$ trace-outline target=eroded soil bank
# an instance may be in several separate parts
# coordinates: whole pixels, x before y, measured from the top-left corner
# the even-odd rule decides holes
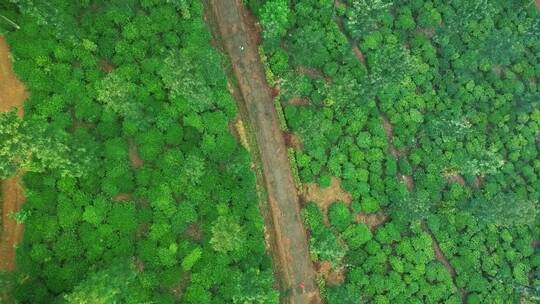
[[[10,271],[15,269],[15,245],[22,240],[23,233],[23,226],[10,218],[10,214],[19,211],[25,200],[24,192],[21,186],[21,178],[17,176],[6,180],[1,181],[2,217],[2,231],[0,241],[0,271]],[[17,78],[12,68],[11,57],[8,46],[4,38],[0,36],[0,112],[5,112],[10,110],[15,107],[19,116],[22,117],[24,113],[23,104],[28,95],[24,86]]]

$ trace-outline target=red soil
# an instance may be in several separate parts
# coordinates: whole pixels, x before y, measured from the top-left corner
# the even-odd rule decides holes
[[[127,201],[131,198],[131,194],[129,193],[119,193],[112,198],[113,202],[117,202],[118,203]]]
[[[311,104],[309,99],[305,97],[296,96],[289,99],[288,104],[292,105],[301,106],[307,106]]]
[[[140,157],[137,146],[133,139],[128,140],[129,146],[129,157],[130,163],[133,169],[137,169],[141,167],[144,163],[142,159]]]
[[[302,150],[303,146],[303,145],[300,138],[294,134],[290,132],[284,132],[283,134],[287,147],[292,148],[296,150]]]
[[[363,223],[367,225],[372,231],[382,224],[386,221],[388,217],[381,211],[378,212],[373,214],[358,213],[355,218],[356,223]]]
[[[324,188],[320,188],[317,183],[310,183],[304,184],[301,194],[301,198],[303,202],[315,202],[320,208],[324,216],[324,220],[325,224],[329,225],[327,214],[327,210],[333,203],[337,201],[341,201],[348,205],[352,202],[352,198],[350,194],[341,188],[341,182],[338,178],[332,177],[331,183],[329,187]]]
[[[16,254],[15,247],[22,239],[24,228],[22,224],[18,224],[15,220],[11,219],[10,214],[18,212],[25,201],[24,191],[20,185],[20,177],[14,177],[6,180],[2,181],[2,198],[3,202],[2,211],[2,219],[3,227],[2,236],[0,244],[0,270],[13,271],[16,266]]]
[[[16,265],[15,254],[16,256],[15,247],[21,240],[23,235],[23,226],[10,218],[10,214],[18,212],[25,201],[24,193],[20,183],[20,177],[16,176],[8,179],[1,182],[2,196],[2,222],[3,226],[0,243],[0,271],[5,270],[10,271],[15,269]],[[8,111],[14,107],[17,108],[17,112],[20,117],[24,115],[23,104],[28,95],[24,86],[16,77],[12,69],[11,58],[8,47],[3,37],[0,37],[0,112]]]

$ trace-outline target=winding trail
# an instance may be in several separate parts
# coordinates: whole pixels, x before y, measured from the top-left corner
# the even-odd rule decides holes
[[[243,120],[248,123],[253,131],[262,168],[270,216],[265,216],[267,231],[270,235],[274,269],[279,279],[282,303],[323,303],[315,280],[316,275],[309,253],[306,233],[301,219],[298,195],[289,163],[286,144],[281,130],[269,87],[266,81],[263,65],[259,56],[257,43],[253,36],[255,28],[241,0],[207,0],[207,7],[219,39],[232,64],[232,69],[241,94],[240,107],[245,110]]]
[[[10,218],[10,214],[19,211],[22,205],[25,201],[25,197],[21,185],[19,175],[5,180],[1,181],[2,223],[2,228],[0,236],[0,271],[10,271],[15,269],[16,265],[16,257],[15,246],[22,240],[23,232],[23,225]],[[4,38],[0,36],[0,113],[8,111],[13,108],[17,108],[17,113],[21,118],[24,113],[22,104],[28,95],[23,84],[18,80],[13,72],[9,50]]]

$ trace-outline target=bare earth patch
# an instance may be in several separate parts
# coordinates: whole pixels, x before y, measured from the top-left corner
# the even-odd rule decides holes
[[[172,294],[177,301],[180,301],[189,282],[190,282],[190,278],[191,276],[189,272],[184,272],[186,273],[183,273],[181,278],[178,284],[174,287],[170,289],[171,294]]]
[[[400,181],[405,184],[406,187],[408,191],[413,191],[414,189],[414,181],[412,177],[408,175],[406,175],[400,174]]]
[[[309,99],[308,98],[299,96],[296,96],[291,98],[286,102],[290,105],[301,106],[309,106],[311,103]]]
[[[319,79],[325,79],[325,76],[321,71],[311,67],[298,65],[298,66],[295,67],[295,71],[300,74],[308,76],[312,78]]]
[[[15,269],[16,265],[16,255],[15,246],[22,240],[24,228],[22,224],[18,224],[15,220],[11,219],[10,214],[18,212],[24,203],[25,202],[25,198],[23,190],[20,184],[20,177],[14,177],[3,181],[2,184],[2,197],[3,201],[2,212],[2,218],[3,228],[0,246],[0,270],[4,270],[11,271]]]
[[[140,157],[137,146],[134,140],[130,138],[128,141],[129,147],[129,157],[130,163],[133,169],[137,169],[141,167],[144,163],[142,159]]]
[[[240,144],[248,151],[250,151],[250,147],[248,142],[247,133],[246,129],[242,120],[240,116],[238,115],[234,120],[229,123],[229,129],[230,131]]]
[[[453,174],[451,175],[445,176],[447,181],[450,183],[457,183],[463,186],[467,185],[466,184],[466,182],[464,178],[459,174]]]
[[[380,211],[373,214],[366,214],[362,212],[357,214],[355,217],[355,221],[358,223],[363,223],[365,224],[373,231],[377,229],[377,227],[384,223],[387,219],[388,217],[381,211]]]
[[[331,184],[328,188],[322,188],[316,183],[308,183],[303,185],[300,193],[301,199],[303,203],[314,202],[318,205],[322,212],[324,217],[324,222],[326,225],[330,225],[327,213],[328,209],[333,203],[337,201],[341,201],[348,205],[352,202],[352,196],[347,192],[341,188],[341,182],[337,177],[332,177]]]
[[[301,140],[298,136],[291,132],[284,132],[283,134],[287,147],[292,148],[295,150],[301,150],[303,149],[303,145]]]
[[[381,114],[380,116],[383,124],[383,128],[389,144],[388,148],[390,153],[397,159],[399,159],[403,153],[397,149],[395,147],[392,142],[393,136],[393,129],[392,125],[389,120],[385,115]]]
[[[327,261],[317,262],[316,267],[317,273],[322,276],[325,280],[327,286],[334,286],[341,285],[345,281],[345,277],[344,268],[337,269],[333,269],[331,263]]]
[[[115,67],[114,66],[112,63],[105,59],[103,59],[99,61],[98,65],[101,71],[106,72],[104,73],[109,73],[113,71]]]
[[[12,68],[11,57],[8,46],[3,37],[0,37],[0,112],[5,112],[10,110],[14,107],[17,108],[18,115],[22,117],[24,113],[23,106],[23,102],[29,96],[24,86],[17,78]]]
[[[423,33],[426,37],[431,39],[435,34],[436,32],[435,28],[431,27],[429,28],[422,28],[418,30],[418,32]]]
[[[304,184],[301,195],[304,201],[308,202],[312,201],[318,204],[321,209],[326,213],[326,211],[331,204],[337,201],[341,201],[349,205],[352,201],[352,196],[347,192],[341,188],[341,180],[335,177],[332,177],[330,186],[326,188],[320,188],[317,183],[308,183]]]
[[[480,188],[483,185],[484,181],[484,177],[480,176],[476,176],[475,179],[474,184],[476,188]]]
[[[131,194],[129,193],[119,193],[112,198],[113,202],[114,202],[118,203],[127,201],[131,198]]]
[[[357,45],[356,44],[352,46],[352,48],[353,52],[357,58],[361,63],[365,64],[365,58],[363,54]]]
[[[187,227],[185,234],[189,236],[192,239],[198,241],[200,241],[202,238],[203,233],[201,228],[200,227],[197,223],[194,223]]]
[[[10,214],[18,212],[25,201],[25,198],[21,183],[20,177],[17,176],[1,182],[2,198],[2,223],[3,227],[0,242],[0,270],[14,270],[16,266],[16,255],[15,246],[22,240],[24,227],[10,218]],[[24,115],[23,104],[24,100],[29,96],[23,84],[17,78],[12,68],[11,57],[8,47],[4,38],[0,36],[0,112],[10,111],[14,106],[17,110],[17,114],[21,117]]]

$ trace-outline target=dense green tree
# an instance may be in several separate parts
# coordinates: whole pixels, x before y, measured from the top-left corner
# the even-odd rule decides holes
[[[29,124],[29,123],[18,118],[14,110],[0,114],[0,137],[1,141],[0,146],[0,178],[6,178],[14,174],[19,171],[25,171],[42,172],[49,169],[56,171],[65,176],[81,176],[83,166],[88,161],[88,157],[82,156],[83,151],[71,148],[66,142],[68,141],[60,136],[51,136],[44,128]]]
[[[270,47],[275,47],[286,33],[291,22],[291,15],[288,0],[269,0],[264,3],[259,12],[261,25],[264,29],[263,36],[265,40],[265,44]]]
[[[244,231],[235,218],[228,216],[220,216],[212,226],[212,237],[210,241],[213,249],[217,251],[222,252],[236,251],[240,250],[245,239]]]
[[[350,248],[354,249],[358,248],[362,245],[368,241],[372,239],[372,234],[368,227],[364,223],[355,224],[350,226],[343,232],[343,236],[347,243]]]
[[[119,72],[114,71],[110,73],[100,81],[96,89],[97,93],[97,100],[105,105],[105,108],[113,112],[122,117],[125,117],[133,119],[141,119],[141,106],[137,101],[137,86]]]
[[[129,292],[130,287],[133,286],[136,277],[136,273],[127,266],[120,264],[121,265],[111,267],[89,274],[88,278],[75,287],[73,291],[63,296],[64,300],[68,303],[79,304],[85,304],[83,303],[94,304],[119,303],[128,301],[130,299]]]
[[[251,268],[244,272],[236,286],[233,297],[233,303],[246,303],[261,304],[265,303],[271,304],[275,304],[279,303],[279,293],[271,287],[272,278],[272,274],[270,271],[262,272],[257,269]]]
[[[352,217],[348,207],[345,203],[341,202],[336,202],[329,207],[328,213],[328,217],[332,225],[337,228],[340,232],[345,230],[352,222]]]
[[[197,247],[187,255],[182,261],[181,265],[183,270],[185,271],[189,271],[195,264],[200,258],[202,254],[202,251],[200,247]]]

